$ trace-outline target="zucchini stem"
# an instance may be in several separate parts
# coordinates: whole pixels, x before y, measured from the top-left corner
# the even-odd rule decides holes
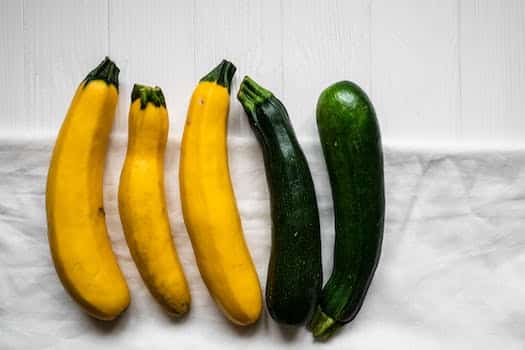
[[[226,88],[230,92],[231,85],[232,79],[236,71],[236,68],[234,64],[226,60],[222,60],[222,62],[205,76],[199,81],[204,82],[213,82]]]
[[[153,87],[137,84],[135,84],[132,91],[131,100],[132,104],[135,100],[140,99],[141,105],[141,109],[145,109],[148,103],[148,102],[158,107],[162,106],[166,108],[165,98],[161,89],[157,86]]]
[[[255,114],[256,107],[268,99],[273,96],[271,92],[259,85],[252,79],[248,76],[245,76],[240,86],[237,96],[238,99],[247,113],[248,114]]]
[[[118,91],[119,82],[118,78],[120,70],[116,65],[110,58],[106,56],[104,60],[94,69],[87,75],[83,82],[85,87],[92,81],[96,80],[100,80],[104,81],[109,85],[114,85]]]
[[[324,313],[320,307],[318,306],[309,324],[309,328],[312,332],[315,339],[322,340],[326,340],[339,330],[344,324],[336,320]]]

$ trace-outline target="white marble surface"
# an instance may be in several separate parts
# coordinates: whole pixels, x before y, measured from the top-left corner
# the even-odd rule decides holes
[[[118,219],[116,188],[125,150],[125,140],[116,138],[111,145],[104,186],[107,220],[114,248],[128,281],[132,295],[131,306],[120,319],[110,325],[95,321],[82,313],[63,290],[53,267],[47,241],[44,202],[45,182],[52,140],[3,141],[0,150],[0,349],[158,349],[171,348],[214,349],[322,348],[331,349],[522,349],[525,342],[525,285],[522,280],[525,266],[525,149],[467,151],[416,149],[387,143],[385,153],[387,212],[383,251],[378,270],[363,308],[357,319],[327,344],[316,344],[302,327],[296,331],[281,328],[265,313],[256,326],[241,330],[230,325],[217,310],[200,278],[181,216],[177,182],[178,142],[170,138],[167,156],[166,173],[169,210],[176,245],[189,280],[193,301],[191,314],[179,323],[169,319],[155,303],[144,286],[130,257]],[[253,138],[233,138],[229,145],[231,171],[248,243],[264,287],[270,242],[270,224],[268,195],[260,152]],[[318,143],[303,143],[316,185],[321,215],[325,279],[330,272],[333,240],[333,214],[326,172]]]

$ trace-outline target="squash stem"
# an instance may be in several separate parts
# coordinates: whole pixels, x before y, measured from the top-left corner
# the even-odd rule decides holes
[[[199,81],[203,82],[205,81],[210,82],[214,82],[226,88],[230,92],[231,85],[232,79],[236,71],[236,67],[230,62],[226,60],[222,60],[222,62],[205,76]]]
[[[135,84],[132,91],[131,100],[132,104],[135,100],[140,99],[141,105],[141,109],[145,109],[148,103],[152,103],[154,105],[158,107],[162,106],[166,108],[165,98],[161,89],[157,86],[153,87],[137,84]]]
[[[116,65],[110,58],[106,56],[104,60],[94,69],[87,75],[83,82],[84,83],[84,87],[88,85],[89,82],[96,80],[100,80],[104,81],[109,85],[114,85],[118,91],[119,82],[118,78],[120,70]]]
[[[325,340],[329,338],[343,326],[343,324],[324,313],[320,307],[318,306],[310,322],[309,327],[313,334],[314,338],[321,340]]]
[[[238,99],[247,113],[248,114],[255,114],[256,107],[268,99],[273,96],[271,92],[259,85],[252,79],[249,76],[245,76],[240,86],[237,96]]]

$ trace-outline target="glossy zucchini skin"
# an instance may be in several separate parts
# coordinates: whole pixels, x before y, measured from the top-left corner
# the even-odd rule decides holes
[[[272,231],[272,244],[266,288],[266,304],[271,317],[278,322],[293,325],[304,323],[311,314],[316,304],[322,283],[321,247],[319,218],[315,190],[308,164],[299,144],[284,106],[272,93],[256,84],[251,78],[245,77],[240,87],[238,98],[247,113],[250,124],[262,148],[271,203]]]
[[[383,234],[385,204],[383,158],[379,126],[372,104],[364,91],[357,85],[348,81],[342,81],[332,85],[322,92],[319,98],[316,111],[318,129],[329,176],[334,204],[335,226],[335,242],[333,271],[322,291],[318,307],[310,325],[315,337],[320,338],[327,338],[343,325],[354,319],[361,308],[376,269],[380,257]]]

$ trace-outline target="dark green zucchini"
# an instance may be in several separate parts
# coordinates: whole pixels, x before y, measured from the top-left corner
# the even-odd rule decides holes
[[[306,321],[316,305],[322,282],[321,242],[318,210],[314,186],[308,164],[295,135],[286,110],[282,104],[272,93],[258,85],[250,77],[245,77],[240,87],[238,98],[247,114],[251,126],[262,148],[271,203],[272,231],[272,246],[266,288],[266,304],[272,318],[278,322],[289,324],[300,324]]]
[[[347,81],[341,81],[329,87],[320,94],[317,106],[317,124],[330,181],[334,205],[335,225],[335,242],[333,271],[321,294],[319,304],[310,324],[310,328],[316,338],[328,338],[338,329],[355,318],[362,305],[376,268],[380,256],[384,223],[384,181],[382,148],[379,127],[373,106],[364,91],[354,83]]]

